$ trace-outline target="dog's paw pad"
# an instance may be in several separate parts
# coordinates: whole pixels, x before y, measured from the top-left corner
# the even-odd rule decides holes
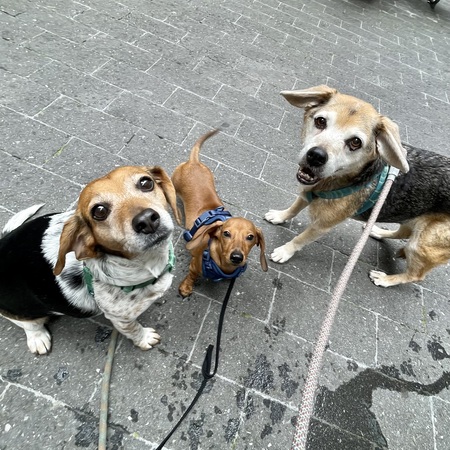
[[[374,284],[378,286],[385,287],[389,286],[386,279],[387,278],[387,274],[383,272],[374,270],[373,270],[369,272],[369,277]]]
[[[275,249],[274,250],[270,256],[270,259],[275,262],[279,263],[283,263],[287,261],[293,256],[294,252],[291,252],[286,249],[286,246],[282,246]]]
[[[33,331],[27,331],[27,344],[30,351],[35,354],[42,355],[46,354],[50,351],[51,347],[51,336],[47,329],[43,328],[45,329]]]
[[[143,350],[147,350],[152,348],[156,345],[160,343],[161,338],[159,334],[152,328],[143,328],[143,336],[139,343],[135,344]]]
[[[283,211],[274,210],[270,210],[264,215],[265,220],[274,224],[280,224],[285,222],[285,219],[283,215]]]

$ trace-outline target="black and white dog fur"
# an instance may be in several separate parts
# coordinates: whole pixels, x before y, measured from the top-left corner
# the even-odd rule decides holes
[[[173,223],[167,208],[168,203],[177,217],[175,190],[166,172],[160,167],[137,167],[127,166],[116,169],[107,175],[88,184],[82,191],[75,211],[47,215],[27,221],[42,205],[38,205],[16,214],[5,226],[0,243],[0,314],[25,330],[29,351],[39,354],[47,354],[51,348],[51,336],[45,324],[51,315],[67,315],[77,317],[87,317],[103,313],[113,324],[115,328],[143,350],[151,349],[161,339],[154,329],[142,327],[136,319],[170,287],[173,276],[167,269],[173,229]],[[91,271],[94,296],[89,293],[83,271],[83,264]],[[121,287],[135,286],[155,278],[155,283],[127,292]]]

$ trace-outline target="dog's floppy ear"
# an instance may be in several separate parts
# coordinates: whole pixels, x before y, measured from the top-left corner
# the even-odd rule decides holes
[[[409,165],[406,158],[407,153],[401,143],[398,125],[389,119],[389,118],[382,116],[376,138],[377,144],[377,149],[382,159],[392,166],[395,167],[404,173],[409,172]]]
[[[258,227],[256,228],[257,232],[257,243],[256,243],[260,248],[260,264],[263,271],[266,272],[268,271],[268,266],[266,257],[265,252],[265,239],[262,230]]]
[[[76,214],[67,220],[63,228],[60,238],[60,243],[57,261],[53,271],[54,275],[56,276],[60,274],[64,268],[66,256],[69,252],[74,251],[77,259],[80,260],[97,257],[100,254],[96,248],[96,241],[90,229],[84,220]]]
[[[180,214],[176,201],[176,192],[174,187],[170,178],[163,168],[159,166],[154,166],[146,168],[148,171],[154,178],[163,191],[167,201],[169,204],[174,214],[176,220],[179,225],[181,225],[181,221]]]
[[[286,91],[281,91],[281,95],[283,95],[288,102],[294,106],[306,109],[320,105],[329,101],[331,97],[337,93],[337,90],[329,87],[325,85],[318,86],[302,90]]]
[[[219,220],[208,225],[204,225],[195,233],[193,239],[186,244],[186,248],[189,250],[193,250],[200,247],[202,248],[207,246],[209,240],[219,232],[224,222]]]

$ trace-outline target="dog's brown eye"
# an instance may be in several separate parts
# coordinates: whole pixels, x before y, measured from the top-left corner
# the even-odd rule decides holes
[[[139,180],[138,185],[138,187],[141,191],[146,192],[152,191],[154,188],[154,181],[149,177],[143,177]]]
[[[361,148],[362,144],[362,142],[359,138],[355,137],[348,141],[348,145],[351,151],[357,150],[357,149]]]
[[[245,238],[249,241],[253,241],[254,237],[255,236],[251,234],[249,235]]]
[[[102,221],[106,219],[109,215],[110,211],[108,207],[102,204],[98,204],[93,207],[91,211],[91,214],[94,219],[98,221]]]
[[[231,237],[231,233],[229,231],[225,230],[223,233],[224,236],[227,237]]]
[[[321,129],[321,130],[326,128],[327,122],[327,120],[323,117],[316,117],[314,120],[314,121],[316,128]]]

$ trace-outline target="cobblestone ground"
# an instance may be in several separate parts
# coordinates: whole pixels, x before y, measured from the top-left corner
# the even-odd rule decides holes
[[[246,215],[264,229],[268,253],[304,228],[308,216],[303,213],[284,226],[274,226],[262,220],[267,209],[287,207],[295,197],[297,184],[295,177],[301,112],[284,101],[279,91],[327,84],[368,101],[399,124],[403,142],[449,155],[450,96],[450,1],[443,0],[432,10],[425,0],[234,0],[79,0],[0,0],[0,226],[22,208],[45,201],[44,212],[71,210],[83,185],[117,166],[127,164],[162,165],[169,173],[186,157],[194,141],[206,131],[226,122],[229,126],[203,146],[203,159],[214,171],[220,196],[234,215]],[[366,273],[373,267],[396,273],[405,265],[392,257],[402,243],[369,241],[344,293],[326,353],[307,444],[310,450],[362,449],[443,450],[450,448],[450,341],[449,266],[438,268],[421,283],[384,289],[373,286]],[[282,265],[271,263],[267,274],[259,270],[257,250],[252,252],[249,270],[237,281],[226,316],[219,372],[186,420],[166,445],[169,450],[232,449],[290,449],[302,390],[313,345],[337,279],[361,231],[361,225],[350,220]],[[97,449],[100,385],[111,328],[102,316],[87,321],[62,317],[49,323],[54,343],[50,356],[36,357],[28,352],[23,331],[0,319],[0,449]],[[189,259],[178,227],[173,238],[178,260],[172,289],[140,318],[143,324],[155,327],[163,338],[160,346],[146,353],[136,348],[121,337],[115,355],[110,400],[108,449],[155,449],[192,400],[201,380],[200,369],[206,345],[213,342],[226,283],[200,282],[191,298],[184,301],[177,293],[178,284],[186,273]]]

